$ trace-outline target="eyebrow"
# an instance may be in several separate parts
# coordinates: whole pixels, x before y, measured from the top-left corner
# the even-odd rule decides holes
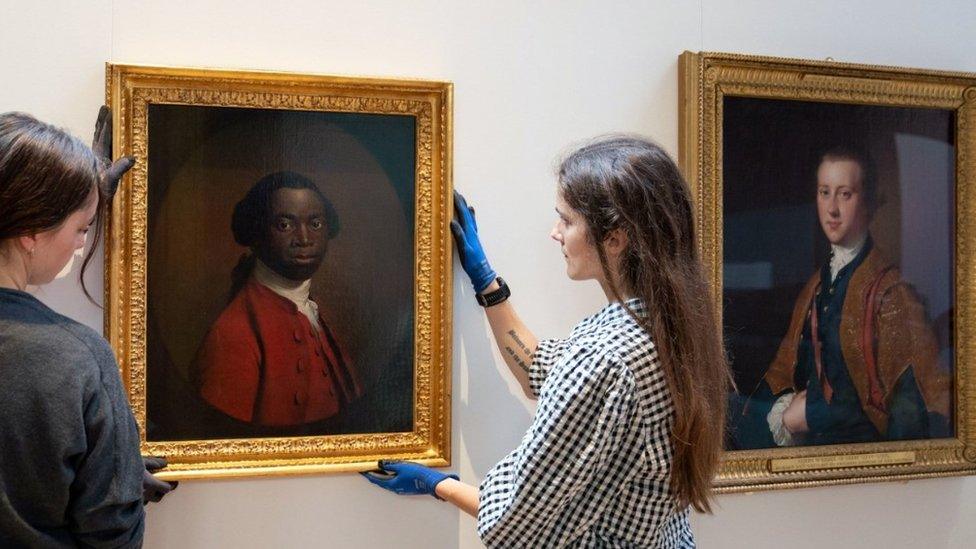
[[[273,217],[278,218],[295,219],[299,219],[303,216],[284,213],[280,213],[273,216]],[[326,217],[324,214],[316,212],[304,217],[308,219],[318,218],[322,218]]]

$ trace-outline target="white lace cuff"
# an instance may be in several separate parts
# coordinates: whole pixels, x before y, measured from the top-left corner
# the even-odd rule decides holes
[[[792,402],[796,393],[790,392],[780,397],[776,400],[767,416],[767,420],[774,442],[779,446],[792,446],[795,442],[794,437],[785,426],[783,423],[783,417],[786,410]]]

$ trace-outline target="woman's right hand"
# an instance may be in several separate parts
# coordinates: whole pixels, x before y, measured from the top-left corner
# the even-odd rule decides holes
[[[178,485],[177,481],[169,482],[161,480],[155,477],[154,473],[166,467],[167,463],[165,458],[153,456],[145,456],[143,459],[144,467],[142,484],[143,490],[143,503],[144,505],[150,502],[159,502],[166,494],[175,489]]]
[[[477,227],[473,208],[468,206],[463,196],[455,190],[454,195],[454,218],[451,222],[451,229],[457,248],[461,264],[469,278],[476,293],[481,293],[496,279],[497,275],[488,262],[478,236]]]

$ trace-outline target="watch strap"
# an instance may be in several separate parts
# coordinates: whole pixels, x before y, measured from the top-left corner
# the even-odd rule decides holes
[[[509,298],[511,294],[511,291],[505,281],[500,276],[495,278],[499,285],[499,288],[491,292],[483,294],[476,294],[476,301],[483,307],[490,307],[503,302]]]

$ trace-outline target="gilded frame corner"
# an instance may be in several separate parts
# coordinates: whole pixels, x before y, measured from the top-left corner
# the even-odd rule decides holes
[[[452,285],[451,238],[448,229],[452,208],[453,85],[449,82],[249,71],[156,67],[106,63],[106,101],[114,113],[114,156],[133,155],[137,162],[120,187],[109,216],[105,251],[105,335],[115,350],[131,406],[141,433],[142,454],[167,456],[169,464],[161,478],[180,479],[286,475],[367,470],[375,467],[376,459],[409,459],[437,467],[451,464],[451,389]],[[410,116],[416,118],[414,224],[413,430],[403,432],[262,438],[156,441],[146,441],[147,317],[147,267],[148,107],[153,104],[205,106]]]
[[[722,315],[723,277],[723,101],[726,96],[817,102],[941,109],[955,113],[955,172],[954,327],[955,361],[953,371],[954,437],[939,439],[726,451],[714,485],[719,493],[726,493],[973,474],[976,470],[976,312],[976,273],[975,224],[976,192],[976,74],[730,54],[686,51],[679,57],[679,159],[693,194],[699,247],[718,313]]]

